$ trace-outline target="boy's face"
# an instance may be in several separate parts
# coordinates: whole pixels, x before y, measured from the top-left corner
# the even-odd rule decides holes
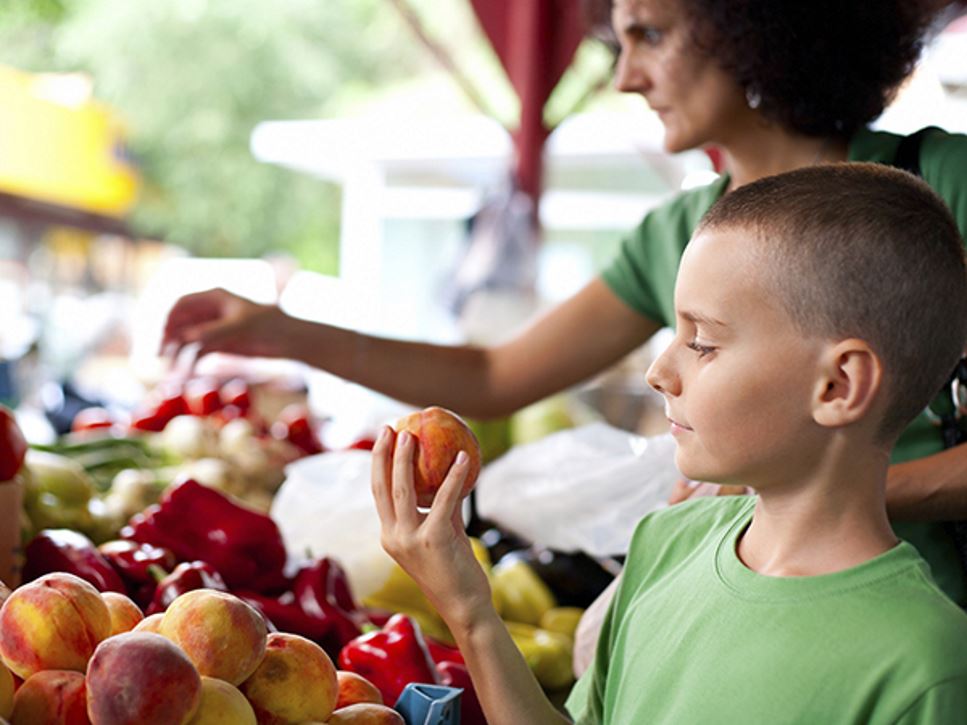
[[[706,229],[691,241],[681,262],[675,296],[677,334],[667,350],[654,361],[647,374],[649,384],[663,394],[672,432],[678,442],[676,461],[681,472],[690,479],[761,487],[781,482],[810,463],[811,439],[821,431],[810,414],[817,385],[822,341],[805,337],[796,329],[784,308],[765,284],[753,251],[760,242],[744,229]]]

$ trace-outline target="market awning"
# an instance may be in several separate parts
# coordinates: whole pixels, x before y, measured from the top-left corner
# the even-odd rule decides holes
[[[546,102],[572,60],[585,34],[586,27],[580,0],[471,0],[471,4],[505,71],[521,103],[519,124],[514,133],[516,153],[516,179],[519,187],[535,199],[540,195],[542,183],[542,155],[544,143],[551,130],[544,125],[543,113]]]
[[[22,220],[61,223],[103,233],[127,233],[122,219],[135,203],[140,175],[126,153],[119,122],[112,111],[92,98],[89,78],[74,74],[31,74],[0,65],[0,188],[0,212]]]

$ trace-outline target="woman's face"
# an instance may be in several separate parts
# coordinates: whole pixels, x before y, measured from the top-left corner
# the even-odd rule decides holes
[[[666,130],[664,145],[669,152],[677,152],[713,143],[726,144],[730,136],[746,124],[755,113],[748,108],[743,90],[714,60],[695,46],[690,25],[679,2],[672,0],[614,0],[612,21],[621,49],[616,72],[615,85],[620,91],[640,93],[660,118]]]

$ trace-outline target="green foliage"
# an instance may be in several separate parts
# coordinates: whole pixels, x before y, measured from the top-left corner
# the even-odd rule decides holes
[[[37,7],[33,14],[14,13],[12,6],[0,10],[0,61],[29,70],[86,70],[95,80],[95,94],[117,110],[126,124],[130,146],[141,167],[145,186],[132,220],[136,228],[208,256],[248,256],[284,252],[295,254],[306,267],[335,273],[338,230],[338,189],[302,174],[255,162],[248,147],[251,130],[262,120],[324,117],[338,114],[343,99],[364,89],[390,82],[418,69],[423,53],[413,44],[401,45],[399,20],[382,0],[329,3],[315,0],[256,1],[216,0],[168,0],[158,3],[104,0],[18,0]],[[41,12],[41,6],[60,6],[60,13]]]
[[[87,71],[95,80],[95,95],[116,109],[127,128],[129,144],[142,172],[144,188],[131,220],[136,229],[206,256],[255,256],[274,253],[291,253],[307,268],[334,274],[338,268],[339,189],[334,185],[299,173],[256,162],[249,149],[250,132],[262,120],[334,117],[380,90],[437,66],[388,0],[8,0],[0,0],[0,62],[31,71]],[[430,36],[447,49],[494,115],[509,126],[514,126],[519,106],[497,59],[476,22],[468,1],[407,0]],[[608,60],[584,50],[564,79],[548,109],[552,122],[568,112],[608,66]]]

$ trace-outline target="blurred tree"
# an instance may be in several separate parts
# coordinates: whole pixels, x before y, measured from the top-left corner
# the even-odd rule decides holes
[[[254,256],[270,253],[292,253],[305,268],[328,273],[338,272],[339,187],[289,170],[255,162],[248,147],[252,128],[261,120],[331,117],[368,106],[378,91],[432,74],[430,102],[420,112],[435,112],[440,89],[448,88],[444,104],[462,103],[472,110],[388,0],[245,0],[166,0],[160,3],[125,0],[0,0],[0,62],[31,71],[87,71],[95,80],[95,95],[118,110],[127,126],[130,149],[140,165],[145,187],[131,221],[136,229],[206,256]],[[484,99],[488,112],[512,126],[519,106],[499,63],[476,22],[469,1],[406,0],[431,35],[453,55],[459,68]],[[551,99],[548,109],[553,123],[575,107],[576,101],[609,72],[610,60],[585,48]]]
[[[145,186],[132,220],[137,229],[183,246],[197,254],[215,256],[249,256],[289,251],[307,268],[335,274],[338,262],[338,188],[315,179],[254,161],[248,148],[251,129],[261,120],[276,118],[313,118],[335,115],[346,101],[429,65],[420,49],[414,43],[399,43],[400,22],[381,0],[252,2],[229,0],[170,0],[160,3],[134,3],[129,0],[4,0],[0,7],[0,62],[33,71],[86,70],[95,80],[95,94],[118,110],[127,125],[130,146],[141,167]]]

